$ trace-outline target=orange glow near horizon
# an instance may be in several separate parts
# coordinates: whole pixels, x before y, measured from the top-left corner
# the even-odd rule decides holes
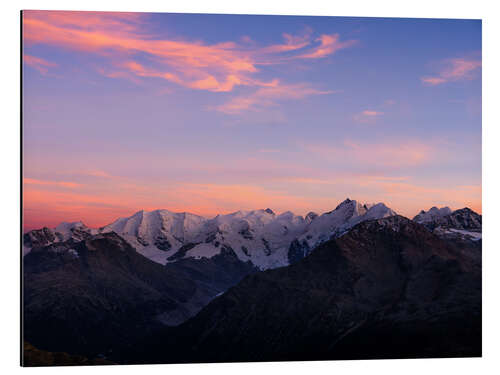
[[[81,221],[89,227],[96,228],[106,225],[121,217],[127,217],[141,210],[167,209],[174,212],[188,212],[209,218],[221,214],[226,214],[240,210],[249,210],[270,208],[278,214],[289,210],[302,216],[313,210],[320,214],[331,210],[347,196],[339,196],[335,198],[303,197],[289,194],[285,191],[268,190],[255,186],[200,184],[185,184],[167,192],[149,188],[145,189],[149,194],[138,194],[133,201],[134,194],[125,188],[110,194],[90,194],[82,193],[70,185],[59,185],[44,183],[44,187],[62,189],[66,191],[37,190],[30,184],[25,184],[23,197],[24,205],[24,230],[38,229],[45,226],[54,227],[63,222]],[[362,199],[363,197],[348,196],[365,204],[383,202],[399,214],[411,218],[422,209],[427,210],[433,206],[450,205],[452,209],[462,208],[466,206],[481,214],[482,210],[481,197],[481,186],[462,187],[454,190],[430,189],[415,186],[405,182],[393,182],[370,178],[358,180],[358,183],[367,185],[369,190],[382,189],[376,201]],[[328,187],[332,182],[310,181],[297,180],[297,184],[309,184]],[[418,198],[423,203],[407,205],[408,201],[412,201]]]
[[[211,217],[236,211],[270,208],[277,213],[291,211],[299,215],[329,212],[347,197],[366,203],[382,202],[397,212],[409,218],[434,206],[458,209],[466,206],[481,214],[481,22],[470,20],[367,19],[318,17],[170,14],[27,10],[22,13],[23,42],[23,172],[24,228],[54,227],[63,221],[81,221],[90,227],[99,227],[142,210],[165,209]]]

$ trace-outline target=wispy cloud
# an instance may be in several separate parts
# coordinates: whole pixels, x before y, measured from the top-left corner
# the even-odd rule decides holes
[[[42,74],[44,75],[48,73],[49,68],[50,68],[58,66],[57,64],[35,56],[24,54],[23,56],[23,60],[24,64],[25,64],[32,67],[36,69]]]
[[[272,45],[263,48],[258,51],[262,54],[269,54],[285,52],[295,51],[306,47],[310,45],[311,41],[311,36],[314,31],[310,28],[306,28],[301,35],[293,35],[286,33],[282,34],[285,43]]]
[[[347,196],[368,203],[382,201],[400,213],[412,217],[421,209],[437,205],[447,205],[457,208],[467,206],[477,211],[481,212],[481,185],[455,185],[441,186],[435,181],[423,181],[407,175],[396,175],[352,173],[336,173],[326,176],[312,172],[309,176],[282,176],[273,180],[272,184],[231,182],[212,183],[207,181],[191,182],[178,182],[168,185],[168,190],[163,184],[115,182],[104,191],[97,189],[84,190],[60,189],[41,189],[46,182],[26,185],[24,191],[24,221],[26,228],[38,228],[44,225],[54,226],[63,221],[75,221],[80,220],[93,227],[105,225],[121,216],[127,216],[141,209],[150,210],[164,208],[178,212],[186,211],[209,217],[242,209],[255,209],[269,207],[279,212],[290,210],[299,214],[304,214],[312,210],[323,212],[334,208],[336,204]],[[304,187],[309,193],[304,194]]]
[[[354,115],[354,120],[358,122],[367,123],[373,122],[379,117],[385,114],[384,113],[384,112],[373,110],[365,110],[361,112]]]
[[[340,41],[340,37],[339,34],[335,34],[331,35],[322,35],[316,40],[320,42],[320,45],[316,47],[311,51],[310,51],[298,56],[301,58],[309,59],[313,59],[322,58],[332,54],[341,49],[349,47],[355,44],[357,42],[354,40],[349,40],[344,42]]]
[[[108,178],[113,178],[114,176],[102,170],[90,170],[83,173],[84,175],[94,177],[105,178],[110,179]]]
[[[353,183],[361,186],[372,185],[378,183],[406,181],[411,178],[407,176],[390,176],[367,174],[345,173],[336,173],[334,177],[328,178],[295,177],[284,179],[289,182],[312,185],[330,185],[332,186],[349,183]]]
[[[43,226],[49,226],[54,227],[63,221],[78,221],[82,220],[86,225],[93,227],[98,227],[114,221],[118,217],[133,214],[135,207],[127,204],[128,200],[121,195],[114,194],[88,194],[80,192],[70,191],[41,190],[39,186],[28,185],[23,191],[23,225],[25,230],[30,229],[37,229]]]
[[[374,117],[383,115],[383,112],[371,110],[366,110],[360,113],[364,116],[370,117]]]
[[[261,153],[266,153],[264,154],[271,153],[278,153],[281,151],[278,149],[259,149],[258,152]]]
[[[447,82],[447,80],[443,78],[439,77],[422,77],[421,79],[423,83],[427,84],[432,86],[441,84]]]
[[[306,84],[282,84],[277,80],[271,84],[263,87],[249,94],[234,97],[227,102],[213,108],[217,111],[232,115],[239,114],[246,111],[260,111],[266,108],[274,106],[281,101],[302,99],[314,95],[323,95],[335,93],[337,91],[326,91],[313,88]]]
[[[442,62],[443,68],[437,75],[421,77],[422,82],[427,85],[434,86],[453,81],[472,79],[476,77],[478,71],[482,66],[482,61],[478,59],[457,58],[453,59],[449,59]]]
[[[127,78],[131,76],[163,79],[188,88],[216,92],[232,91],[236,86],[266,87],[269,83],[260,81],[253,76],[260,71],[259,66],[282,63],[291,59],[313,59],[325,57],[354,44],[353,40],[341,41],[338,34],[320,36],[314,40],[312,36],[312,31],[308,29],[301,35],[283,34],[284,43],[264,47],[246,43],[240,44],[231,41],[213,44],[171,38],[165,39],[147,32],[147,15],[138,13],[88,12],[38,11],[25,11],[23,15],[23,33],[24,41],[27,45],[40,44],[54,45],[62,48],[96,54],[108,58],[111,64],[108,68],[99,70],[106,76],[116,78]]]
[[[431,160],[434,151],[431,146],[420,141],[407,139],[390,142],[372,143],[348,140],[340,144],[335,146],[323,144],[307,144],[302,146],[305,150],[328,160],[336,161],[341,160],[351,160],[351,162],[360,166],[391,168],[410,167],[421,165]]]
[[[23,180],[23,184],[28,185],[39,185],[52,186],[56,186],[68,188],[76,188],[82,186],[79,184],[74,182],[62,181],[53,181],[41,180],[29,178],[24,178]]]

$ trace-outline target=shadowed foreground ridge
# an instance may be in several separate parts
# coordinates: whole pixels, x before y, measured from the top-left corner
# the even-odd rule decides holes
[[[23,358],[23,365],[30,367],[35,366],[39,367],[46,366],[84,366],[107,365],[111,365],[115,363],[99,358],[91,359],[78,355],[73,355],[63,352],[51,352],[40,350],[27,342],[24,342],[23,351],[24,349]]]
[[[139,363],[305,360],[436,357],[464,357],[481,355],[481,248],[476,246],[468,247],[441,239],[421,225],[400,216],[361,223],[340,238],[323,243],[309,256],[294,265],[249,275],[236,286],[210,303],[198,315],[177,327],[165,329],[121,355],[122,362]]]
[[[90,358],[100,356],[109,357],[124,345],[132,345],[141,339],[149,337],[167,325],[178,324],[196,313],[218,294],[235,284],[245,275],[256,270],[250,264],[239,261],[231,250],[227,249],[211,259],[194,260],[189,258],[163,267],[141,255],[119,236],[114,233],[95,235],[79,242],[68,241],[34,249],[24,257],[24,339],[40,350],[77,354]]]

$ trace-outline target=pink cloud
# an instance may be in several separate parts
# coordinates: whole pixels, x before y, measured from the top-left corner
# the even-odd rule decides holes
[[[333,146],[322,144],[315,144],[303,145],[304,149],[328,160],[340,160],[347,159],[352,161],[361,166],[365,166],[389,168],[412,167],[425,164],[431,160],[435,150],[430,145],[414,140],[401,140],[390,143],[371,143],[346,140],[341,145]]]
[[[365,110],[355,115],[354,116],[354,120],[360,122],[366,123],[373,122],[375,121],[377,117],[384,115],[384,112],[373,110]]]
[[[23,60],[24,64],[25,64],[32,67],[36,69],[42,74],[47,74],[49,69],[49,68],[58,66],[57,65],[57,64],[38,57],[33,56],[24,54],[23,56]]]
[[[294,35],[283,33],[283,37],[286,43],[280,44],[273,45],[260,49],[259,54],[274,53],[288,52],[298,50],[306,47],[310,45],[311,39],[312,29],[308,28],[302,35]]]
[[[376,111],[372,110],[366,110],[360,113],[363,114],[361,115],[372,117],[379,116],[383,115],[383,112]]]
[[[260,47],[248,42],[248,37],[242,46],[234,42],[207,44],[202,42],[160,38],[145,32],[147,14],[135,13],[37,11],[25,11],[23,15],[23,40],[26,45],[41,44],[54,45],[63,48],[97,54],[109,58],[113,68],[101,69],[102,74],[112,78],[148,77],[167,80],[176,84],[193,89],[220,92],[232,91],[236,86],[248,86],[259,87],[263,84],[252,76],[259,72],[259,65],[279,64],[290,59],[321,58],[334,53],[338,50],[352,45],[354,41],[341,41],[338,34],[319,36],[319,47],[312,44],[311,29],[298,36],[283,33],[284,43],[265,47]],[[133,60],[135,55],[148,56],[148,66],[144,66]],[[283,52],[293,52],[301,50],[299,54],[282,56]]]
[[[100,190],[85,192],[43,190],[34,185],[27,185],[24,190],[23,203],[25,229],[39,228],[43,226],[55,226],[62,221],[82,221],[92,227],[98,227],[109,223],[121,216],[128,216],[141,209],[150,210],[164,208],[177,212],[190,212],[209,217],[242,209],[256,209],[269,207],[278,212],[290,210],[300,215],[313,210],[321,213],[334,208],[336,204],[347,196],[369,203],[382,201],[401,214],[412,217],[420,210],[433,206],[448,205],[455,208],[469,207],[481,213],[481,185],[439,187],[433,182],[419,180],[416,184],[410,177],[404,176],[337,174],[331,178],[311,177],[299,177],[282,179],[280,183],[275,182],[273,187],[252,184],[234,183],[176,183],[165,189],[161,186],[126,184],[115,185],[106,191]],[[305,184],[309,193],[303,193]],[[357,185],[356,192],[351,189]]]
[[[30,186],[23,191],[24,230],[38,228],[45,226],[55,226],[62,221],[76,221],[81,220],[86,224],[92,227],[99,227],[109,223],[121,216],[128,216],[141,209],[150,210],[165,208],[175,212],[189,212],[205,216],[215,216],[216,214],[233,212],[242,209],[254,209],[272,206],[276,209],[282,211],[294,208],[306,211],[314,199],[309,199],[289,193],[284,189],[271,189],[256,185],[240,184],[178,183],[165,190],[158,186],[140,186],[124,184],[120,184],[115,192],[94,191],[90,192],[54,191],[37,189],[36,186]],[[129,199],[131,190],[135,191],[134,200]]]
[[[75,50],[89,52],[109,57],[113,61],[118,61],[135,54],[147,54],[151,58],[152,66],[145,68],[132,61],[126,64],[118,64],[117,69],[143,77],[152,77],[163,78],[184,86],[208,91],[225,91],[221,87],[235,81],[233,77],[238,77],[240,84],[245,84],[247,75],[257,71],[255,64],[247,54],[240,52],[234,43],[222,43],[211,45],[205,45],[200,42],[189,42],[176,40],[154,39],[149,35],[143,35],[142,28],[144,15],[131,16],[123,13],[75,12],[50,12],[28,11],[23,14],[24,41],[28,44],[47,44]],[[119,71],[115,71],[111,76],[120,77]],[[88,17],[90,22],[86,23]]]
[[[24,192],[24,222],[27,228],[38,228],[45,225],[54,226],[60,222],[81,220],[89,226],[98,227],[106,224],[121,216],[128,216],[141,209],[150,210],[164,208],[179,212],[187,211],[205,216],[231,212],[241,209],[255,209],[269,207],[278,212],[288,210],[302,215],[310,211],[324,212],[332,209],[347,196],[369,203],[383,201],[398,212],[410,216],[415,215],[420,209],[438,205],[447,205],[458,208],[468,206],[477,211],[481,211],[481,187],[476,185],[464,186],[440,186],[436,179],[427,180],[406,175],[412,169],[404,168],[401,176],[397,172],[356,173],[355,168],[351,171],[331,173],[313,165],[292,164],[274,161],[270,154],[265,158],[229,161],[229,165],[211,164],[196,166],[209,172],[190,182],[170,177],[153,183],[137,179],[118,177],[93,179],[91,184],[80,185],[66,182],[45,180],[25,179]],[[328,161],[351,159],[358,165],[366,165],[371,162],[378,166],[405,166],[424,165],[435,156],[434,150],[428,150],[426,156],[410,153],[409,157],[403,148],[417,147],[422,148],[422,144],[400,141],[401,146],[397,147],[389,144],[374,144],[345,142],[343,151],[313,147],[306,151],[312,153]],[[96,170],[82,172],[86,175],[108,177],[107,173]],[[390,158],[406,159],[397,164],[383,164]],[[380,153],[382,149],[391,149],[381,156],[371,155],[374,151]],[[213,183],[213,175],[218,175],[218,183]],[[366,148],[367,152],[360,152],[358,148]]]
[[[323,34],[316,40],[320,42],[320,45],[316,47],[311,51],[303,54],[299,56],[300,58],[313,59],[318,58],[322,58],[332,54],[341,49],[349,47],[355,44],[357,41],[353,40],[342,42],[341,43],[339,34],[335,34],[329,35]]]
[[[70,191],[50,191],[38,189],[37,186],[27,185],[23,192],[23,222],[24,230],[40,228],[44,226],[54,227],[63,221],[78,221],[82,220],[86,225],[93,227],[98,227],[106,224],[114,220],[118,217],[132,214],[133,210],[131,206],[126,204],[124,197],[116,194],[88,194]]]
[[[105,171],[99,170],[91,170],[84,173],[83,174],[88,176],[104,178],[111,178],[115,177]]]
[[[461,80],[472,79],[475,77],[477,72],[482,66],[481,60],[468,59],[464,58],[456,58],[454,59],[450,59],[443,62],[444,68],[439,72],[437,76],[430,76],[422,77],[421,81],[425,84],[433,86],[442,84],[448,82]]]
[[[39,185],[54,186],[58,186],[68,188],[76,188],[82,185],[79,184],[74,182],[60,181],[52,181],[40,180],[29,178],[24,178],[23,180],[23,184],[28,185]]]
[[[335,91],[324,91],[313,88],[305,84],[280,84],[277,80],[275,84],[262,87],[255,91],[247,95],[243,95],[233,98],[227,102],[214,108],[216,110],[223,113],[235,115],[247,111],[260,111],[269,107],[275,106],[278,101],[291,100],[299,100],[314,95],[323,95],[335,93]]]
[[[443,78],[437,77],[422,77],[421,79],[423,83],[425,83],[431,85],[438,85],[447,82],[447,80]]]

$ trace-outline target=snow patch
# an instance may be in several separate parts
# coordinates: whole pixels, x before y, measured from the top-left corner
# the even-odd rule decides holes
[[[453,229],[451,228],[447,231],[454,233],[458,233],[467,236],[472,237],[472,240],[477,241],[482,239],[482,233],[469,231],[463,230]]]
[[[202,243],[197,245],[186,253],[186,257],[192,257],[196,259],[206,258],[210,258],[216,255],[220,254],[220,247],[216,247],[212,244],[210,244]]]

